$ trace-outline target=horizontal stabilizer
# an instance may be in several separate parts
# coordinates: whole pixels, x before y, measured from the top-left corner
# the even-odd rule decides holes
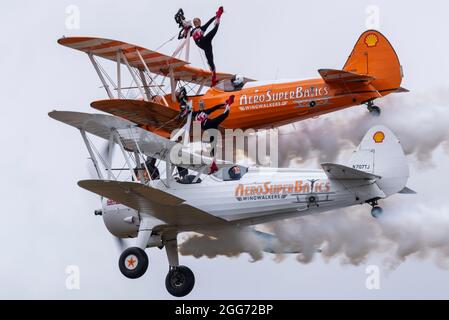
[[[407,93],[411,91],[407,89],[402,87],[400,87],[393,92],[395,93]]]
[[[417,194],[417,192],[407,187],[405,187],[398,193],[403,194]]]
[[[327,163],[321,164],[321,165],[329,179],[344,180],[376,180],[381,178],[381,177],[370,173],[358,170],[345,166],[337,164]]]
[[[320,69],[318,71],[321,76],[326,83],[331,84],[341,84],[355,82],[369,82],[375,80],[375,78],[370,76],[365,75],[361,75],[356,73],[346,71],[331,69]]]

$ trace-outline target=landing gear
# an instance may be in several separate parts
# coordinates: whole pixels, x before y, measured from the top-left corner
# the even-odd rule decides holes
[[[375,116],[380,116],[381,112],[381,109],[377,106],[375,106],[373,101],[370,101],[365,104],[367,104],[367,108],[370,113]]]
[[[176,297],[181,297],[185,296],[191,292],[194,286],[195,282],[195,278],[193,273],[188,267],[184,266],[179,266],[175,267],[171,267],[166,277],[165,283],[167,291],[172,295]]]
[[[149,262],[148,257],[144,250],[140,248],[136,247],[132,247],[125,250],[121,255],[119,259],[119,268],[122,274],[126,277],[131,279],[135,279],[143,276],[146,271],[148,267]]]
[[[127,248],[121,255],[119,261],[119,266],[120,270],[124,276],[131,279],[135,279],[141,277],[146,271],[148,267],[148,257],[144,249],[146,248],[151,235],[152,230],[151,219],[146,216],[143,216],[140,223],[139,230],[135,247]]]
[[[371,213],[372,217],[377,219],[378,218],[383,214],[383,209],[379,206],[378,201],[381,198],[374,198],[376,199],[372,199],[365,202],[369,204],[372,206]]]
[[[383,211],[383,209],[382,208],[378,206],[374,206],[371,211],[371,213],[372,217],[377,219],[378,218],[382,215]]]
[[[162,248],[165,247],[169,264],[169,271],[165,280],[166,290],[172,295],[176,297],[183,297],[187,295],[192,291],[195,284],[195,278],[193,273],[188,267],[179,265],[179,259],[177,237],[176,233],[164,234],[160,240],[163,243],[158,247]],[[119,261],[119,269],[125,277],[132,279],[138,278],[144,275],[148,267],[149,262],[148,257],[144,249],[148,246],[152,230],[148,220],[144,218],[141,222],[137,239],[136,246],[126,249],[121,255]],[[158,244],[150,241],[150,246],[154,247]]]
[[[194,286],[195,282],[195,278],[193,273],[188,267],[179,265],[178,248],[176,235],[172,235],[169,240],[164,241],[168,260],[169,264],[169,271],[166,277],[165,285],[168,292],[172,295],[176,297],[181,297],[185,296],[191,292]]]

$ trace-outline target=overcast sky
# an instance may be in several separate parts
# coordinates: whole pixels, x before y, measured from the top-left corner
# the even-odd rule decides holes
[[[57,299],[104,298],[171,299],[164,286],[167,265],[165,252],[157,249],[149,250],[150,266],[145,276],[137,280],[128,280],[120,274],[117,264],[119,253],[101,218],[93,216],[93,211],[99,207],[99,199],[76,185],[77,181],[87,177],[86,162],[87,155],[79,133],[50,119],[46,114],[54,109],[90,112],[89,102],[106,97],[86,55],[58,45],[55,41],[63,35],[90,35],[120,40],[155,49],[178,32],[173,16],[181,6],[189,17],[196,15],[205,19],[212,17],[219,5],[224,5],[225,10],[219,32],[214,42],[216,61],[219,71],[238,73],[257,79],[316,77],[318,68],[341,68],[359,35],[367,28],[367,7],[372,4],[379,8],[379,28],[389,39],[399,55],[405,74],[403,86],[411,90],[410,99],[417,95],[431,95],[438,90],[447,92],[449,66],[447,32],[448,1],[410,2],[406,1],[158,1],[108,1],[1,1],[0,16],[2,43],[0,88],[4,100],[0,108],[2,126],[0,138],[3,149],[0,166],[3,170],[0,246],[2,254],[0,269],[0,298]],[[251,263],[248,255],[243,254],[237,258],[196,259],[192,257],[181,257],[181,262],[196,273],[196,286],[188,298],[219,299],[257,298],[274,299],[289,298],[449,298],[449,272],[434,265],[433,260],[409,258],[393,271],[381,270],[381,290],[368,290],[365,286],[367,265],[378,263],[381,258],[374,256],[360,266],[342,265],[337,258],[325,263],[320,257],[305,266],[291,257],[280,263],[267,254],[262,261]],[[444,205],[447,198],[449,161],[444,149],[439,147],[432,154],[432,165],[413,165],[409,186],[419,191],[418,200]],[[77,265],[80,269],[80,290],[66,290],[67,265]],[[67,29],[67,8],[74,4],[80,11],[80,29]],[[196,47],[192,47],[192,65],[204,67]],[[176,46],[174,40],[161,50],[169,55]],[[407,105],[403,115],[407,118]]]

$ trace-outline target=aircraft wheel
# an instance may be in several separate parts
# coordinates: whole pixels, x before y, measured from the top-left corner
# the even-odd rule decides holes
[[[181,297],[185,296],[191,292],[194,286],[195,282],[195,278],[193,273],[188,267],[184,266],[178,266],[170,269],[166,277],[165,283],[167,291],[172,295],[176,297]]]
[[[378,206],[374,206],[371,211],[371,213],[372,217],[377,218],[378,218],[382,215],[383,211],[383,209],[382,208]]]
[[[149,262],[148,257],[144,250],[140,248],[136,247],[132,247],[125,250],[121,255],[119,259],[119,268],[122,274],[126,277],[131,279],[135,279],[140,277],[144,275],[148,267]]]
[[[376,116],[380,116],[381,112],[381,109],[377,106],[372,106],[368,108],[369,112],[373,115]]]

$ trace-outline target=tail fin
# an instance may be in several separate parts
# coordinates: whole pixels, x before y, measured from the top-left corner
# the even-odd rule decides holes
[[[368,131],[350,160],[350,167],[382,177],[376,181],[379,188],[384,192],[387,197],[391,195],[399,192],[405,188],[409,175],[409,170],[403,150],[399,141],[389,128],[383,126],[375,126]]]
[[[375,78],[371,83],[382,96],[386,95],[395,91],[400,88],[403,75],[401,66],[397,55],[387,38],[377,31],[373,30],[368,30],[362,34],[356,44],[343,69],[345,71],[368,76]]]

